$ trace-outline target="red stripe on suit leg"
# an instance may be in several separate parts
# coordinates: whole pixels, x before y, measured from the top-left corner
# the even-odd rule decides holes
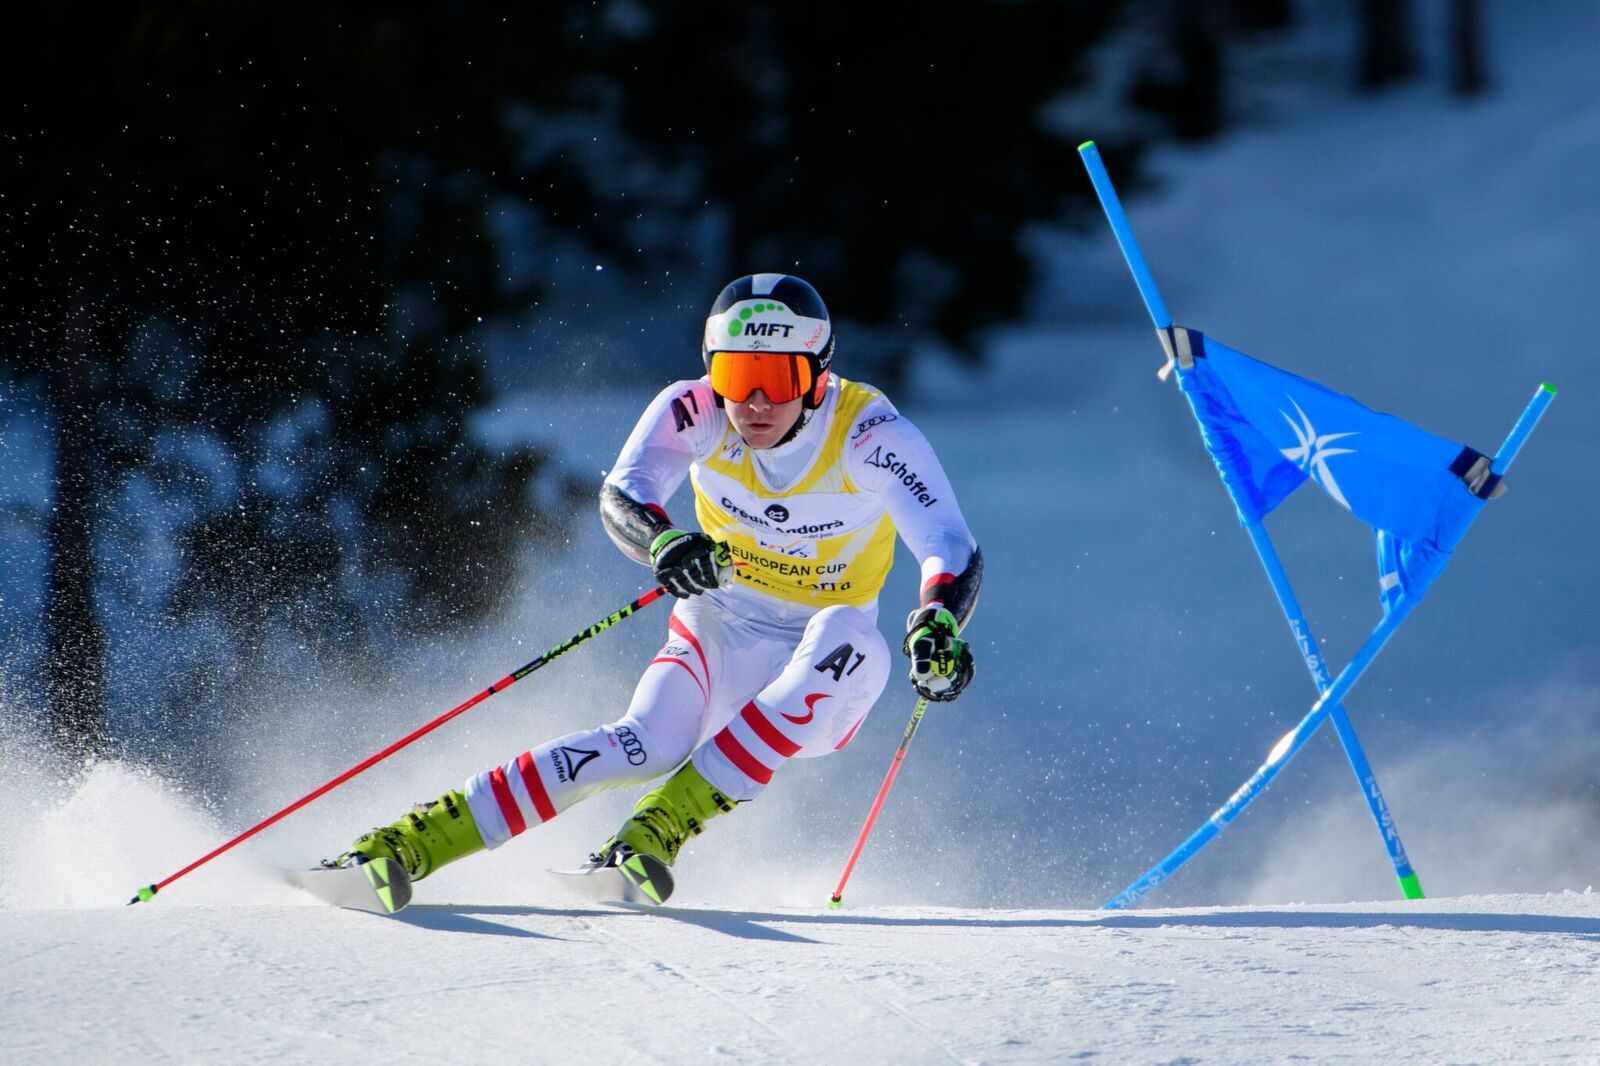
[[[532,758],[531,752],[526,752],[518,758],[517,763],[528,792],[541,821],[546,822],[554,818],[557,813],[549,798]]]
[[[745,705],[740,717],[747,723],[760,739],[779,755],[785,758],[792,757],[801,750],[801,745],[795,743],[781,733],[752,700]]]
[[[498,766],[490,771],[489,778],[492,791],[499,808],[512,836],[520,835],[526,828],[525,821],[504,774],[503,768]]]
[[[764,785],[770,782],[773,771],[756,760],[746,748],[725,728],[714,737],[714,744],[739,770],[756,783]]]
[[[675,663],[683,667],[690,675],[702,692],[703,697],[707,697],[706,687],[694,673],[691,667],[681,659],[675,657],[665,656],[661,656],[652,660],[651,665],[658,663]]]
[[[707,660],[703,649],[698,640],[685,624],[674,614],[669,617],[669,630],[681,636],[690,643],[699,657],[706,680],[706,689],[709,699],[709,690],[711,682]]]

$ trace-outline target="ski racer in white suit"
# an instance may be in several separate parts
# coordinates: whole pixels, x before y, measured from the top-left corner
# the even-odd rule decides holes
[[[834,339],[827,310],[812,286],[788,274],[756,274],[733,281],[719,296],[705,325],[705,377],[670,384],[649,404],[601,488],[601,520],[614,542],[677,597],[664,645],[644,671],[625,714],[610,724],[556,738],[471,778],[464,787],[358,839],[341,863],[395,857],[416,880],[465,853],[498,846],[598,791],[676,773],[637,802],[634,813],[591,860],[614,866],[657,901],[671,892],[670,867],[684,842],[711,819],[757,797],[789,758],[823,756],[848,744],[883,690],[891,669],[889,649],[876,627],[878,595],[891,566],[897,532],[921,565],[921,602],[909,617],[904,645],[914,689],[932,701],[953,700],[973,676],[972,656],[960,634],[976,604],[983,562],[944,471],[924,436],[877,390],[830,373]],[[687,477],[700,531],[690,532],[670,517],[666,506]]]

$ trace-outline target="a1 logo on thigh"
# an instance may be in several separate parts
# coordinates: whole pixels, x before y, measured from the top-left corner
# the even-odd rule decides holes
[[[855,672],[866,659],[866,653],[856,652],[852,643],[844,642],[830,652],[812,668],[817,672],[831,674],[836,682]]]

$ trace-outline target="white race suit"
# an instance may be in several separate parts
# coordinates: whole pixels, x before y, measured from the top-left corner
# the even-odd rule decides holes
[[[676,603],[664,643],[639,680],[626,713],[610,724],[556,738],[469,779],[464,791],[484,843],[493,848],[600,790],[650,781],[689,760],[712,786],[734,802],[754,799],[788,758],[821,756],[847,745],[887,683],[891,652],[876,627],[877,597],[891,565],[896,532],[920,563],[925,604],[966,570],[977,549],[946,476],[926,438],[874,388],[832,376],[820,403],[788,440],[770,449],[751,450],[733,427],[706,380],[680,381],[663,390],[646,409],[605,481],[663,518],[669,500],[689,477],[701,531],[730,545],[736,566],[734,583]]]

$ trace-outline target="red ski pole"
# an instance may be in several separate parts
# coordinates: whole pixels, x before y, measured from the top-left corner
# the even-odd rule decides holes
[[[830,908],[837,909],[841,906],[843,890],[871,832],[872,828],[889,792],[926,708],[928,701],[925,697],[918,700],[900,744],[874,802],[856,840],[854,848],[829,903]]]
[[[657,587],[550,650],[441,715],[359,763],[163,880],[139,889],[128,905],[152,899],[158,891],[344,783],[495,694],[501,691],[580,644],[633,614],[666,594],[665,587]]]

